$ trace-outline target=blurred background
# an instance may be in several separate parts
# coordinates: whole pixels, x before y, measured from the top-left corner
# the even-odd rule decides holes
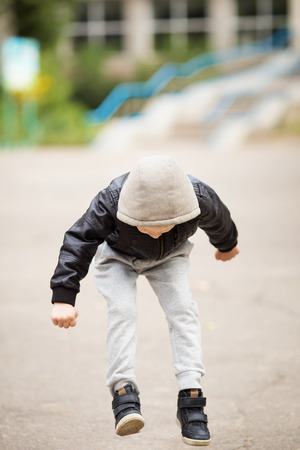
[[[202,142],[217,146],[226,131],[230,142],[243,139],[258,128],[263,129],[260,118],[263,110],[274,111],[265,127],[289,128],[290,133],[299,133],[299,89],[296,84],[299,73],[300,31],[300,6],[298,0],[44,0],[2,0],[0,7],[1,82],[1,113],[0,144],[3,148],[24,145],[82,145],[96,142],[100,145],[110,142],[116,131],[128,140],[147,135],[147,130],[155,128],[158,135],[175,137],[174,130],[181,136],[198,138]],[[116,124],[116,117],[126,118],[126,133],[120,121]],[[114,121],[113,131],[107,125]],[[128,126],[128,117],[134,118]]]

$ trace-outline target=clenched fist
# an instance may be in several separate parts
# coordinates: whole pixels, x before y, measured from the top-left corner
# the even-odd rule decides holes
[[[72,305],[65,303],[54,303],[54,304],[51,316],[52,321],[55,326],[59,326],[61,328],[65,328],[74,327],[77,323],[76,319],[77,319],[79,313],[78,312]]]
[[[239,254],[239,247],[237,246],[230,251],[228,252],[220,252],[218,249],[215,253],[215,258],[224,262],[231,260],[233,258]]]

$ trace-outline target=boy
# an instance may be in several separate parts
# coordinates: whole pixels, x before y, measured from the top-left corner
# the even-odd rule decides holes
[[[78,314],[74,307],[80,281],[86,274],[94,256],[94,275],[97,288],[107,301],[108,326],[107,349],[109,364],[107,384],[113,396],[112,406],[115,418],[116,433],[122,436],[138,432],[145,425],[140,408],[139,390],[134,371],[136,343],[136,279],[141,274],[147,277],[164,310],[169,327],[175,372],[179,388],[177,418],[184,442],[193,445],[209,445],[210,435],[207,425],[207,417],[203,410],[206,402],[201,389],[201,377],[205,374],[201,353],[201,338],[197,307],[191,296],[188,283],[189,254],[193,245],[187,240],[199,227],[206,232],[212,245],[217,247],[215,258],[222,261],[230,260],[240,252],[237,246],[237,230],[228,210],[211,188],[192,176],[187,175],[173,158],[164,155],[142,158],[131,172],[115,179],[94,198],[88,210],[66,233],[56,270],[51,280],[53,310],[52,317],[53,324],[65,328],[75,326]]]

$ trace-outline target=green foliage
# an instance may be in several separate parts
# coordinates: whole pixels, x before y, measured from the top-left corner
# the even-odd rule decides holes
[[[84,45],[76,53],[76,59],[74,60],[70,74],[73,86],[73,99],[82,103],[88,108],[92,109],[98,106],[115,86],[118,82],[117,78],[112,76],[108,77],[104,70],[106,61],[116,53],[113,49],[101,47],[100,45]]]
[[[40,118],[43,132],[39,143],[46,145],[54,145],[58,144],[63,145],[71,145],[69,144],[77,145],[86,143],[87,138],[84,120],[84,108],[81,106],[74,103],[63,103],[60,105],[52,105],[52,107],[45,108],[41,113]]]
[[[192,34],[188,35],[186,40],[180,35],[175,35],[164,34],[160,35],[157,35],[155,45],[158,56],[168,62],[172,61],[175,62],[185,62],[194,57],[204,52],[209,51],[209,43],[208,39],[204,35]]]
[[[37,141],[39,130],[37,119],[37,103],[30,99],[25,99],[13,94],[9,94],[2,91],[1,96],[0,119],[0,146],[9,147],[16,147],[20,145],[25,146],[30,145]]]
[[[74,99],[74,85],[73,80],[69,74],[69,64],[71,64],[70,58],[60,58],[52,51],[42,53],[41,65],[43,74],[47,74],[51,81],[50,88],[39,100],[39,117],[43,132],[42,132],[39,143],[49,145],[62,144],[73,144],[77,145],[86,143],[92,138],[96,130],[88,130],[86,126],[84,114],[87,108],[84,104],[79,102]]]
[[[18,36],[35,38],[40,41],[42,46],[48,47],[53,45],[59,38],[63,25],[71,18],[72,5],[76,5],[76,0],[4,0],[12,13],[15,27]]]
[[[41,106],[47,106],[55,104],[59,104],[71,100],[73,90],[72,79],[69,78],[67,70],[70,63],[70,59],[61,57],[55,52],[51,50],[41,51],[41,71],[42,75],[45,74],[50,77],[51,81],[51,85],[50,89],[40,100]]]
[[[1,0],[0,5],[0,14],[1,14],[5,13],[8,9],[11,2],[11,0]]]

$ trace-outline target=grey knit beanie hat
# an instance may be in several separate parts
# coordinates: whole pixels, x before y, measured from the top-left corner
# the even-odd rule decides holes
[[[140,159],[137,164],[130,173],[121,191],[117,214],[119,220],[133,226],[163,226],[179,224],[191,220],[200,214],[199,204],[191,182],[176,160],[169,156],[165,155],[153,156]]]

